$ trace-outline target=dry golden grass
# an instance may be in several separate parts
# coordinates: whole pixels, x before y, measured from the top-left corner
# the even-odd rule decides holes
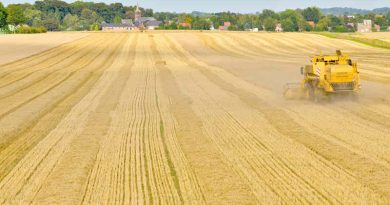
[[[44,52],[0,66],[0,204],[215,204],[390,204],[390,66],[390,51],[339,39],[331,39],[320,35],[293,33],[174,32],[160,32],[138,33],[91,33],[87,37],[70,42]],[[307,63],[310,55],[321,52],[334,53],[336,49],[341,49],[358,60],[363,80],[363,88],[358,100],[338,96],[330,102],[287,101],[282,98],[283,84],[300,80],[299,67]]]

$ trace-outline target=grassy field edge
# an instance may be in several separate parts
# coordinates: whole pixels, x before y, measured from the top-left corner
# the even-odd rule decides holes
[[[314,33],[316,34],[331,38],[348,40],[352,41],[366,45],[378,48],[390,49],[390,42],[385,41],[377,39],[364,38],[350,35],[349,34],[333,33]]]

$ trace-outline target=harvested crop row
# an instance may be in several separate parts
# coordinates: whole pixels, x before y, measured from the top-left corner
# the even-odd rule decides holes
[[[93,109],[93,106],[89,106],[89,103],[79,103],[76,107],[78,106],[80,110],[73,108],[71,112],[77,120],[71,119],[72,115],[68,114],[68,116],[62,120],[55,130],[53,130],[25,155],[25,156],[0,183],[0,189],[3,194],[1,200],[2,201],[15,200],[15,202],[19,202],[28,201],[32,199],[44,181],[41,177],[46,177],[56,163],[55,159],[61,156],[61,151],[67,147],[60,144],[69,143],[72,139],[72,134],[82,131],[82,119],[88,116],[88,109]],[[87,70],[78,72],[74,79],[71,79],[64,81],[70,85],[63,84],[61,87],[64,91],[68,90],[72,93],[72,87],[79,85],[75,82],[82,82],[82,79],[91,77],[91,73],[98,72],[101,67],[104,68],[104,62],[106,62],[109,56],[114,54],[102,44],[101,49],[104,51],[98,60],[95,61],[87,66]],[[91,102],[91,98],[94,99],[101,86],[96,85],[96,92],[90,92],[83,100],[87,102]],[[42,103],[52,98],[37,98],[31,103],[39,103],[39,99]],[[61,91],[54,90],[49,94],[61,94]],[[116,39],[116,44],[119,44],[122,38]],[[35,180],[27,184],[25,182],[29,180]],[[14,187],[12,190],[6,188],[10,186]],[[61,125],[67,128],[65,129],[60,129]],[[26,121],[26,119],[21,118],[21,122]],[[87,106],[87,110],[82,106]],[[41,183],[33,183],[37,181]],[[110,41],[107,42],[107,46],[110,42]],[[19,110],[18,111],[23,112],[23,110]],[[27,137],[25,140],[29,140]],[[84,112],[79,111],[84,110]]]
[[[188,32],[155,32],[110,33],[91,33],[88,37],[64,44],[45,52],[0,67],[0,204],[48,204],[57,203],[80,204],[228,204],[278,204],[285,203],[308,204],[388,204],[390,199],[390,142],[388,138],[390,110],[387,78],[390,52],[339,39],[329,39],[319,35],[290,33]],[[308,56],[320,50],[331,52],[342,46],[358,59],[364,80],[360,100],[333,98],[334,102],[285,101],[280,90],[287,81],[300,81],[299,66],[308,63]]]
[[[12,70],[8,72],[2,76],[2,81],[1,88],[11,85],[20,80],[28,80],[27,77],[30,77],[38,72],[45,72],[54,71],[53,67],[66,68],[66,62],[71,62],[75,60],[74,58],[78,56],[80,52],[85,52],[85,50],[90,50],[92,46],[96,43],[102,43],[103,38],[98,39],[91,37],[86,41],[74,43],[74,46],[65,51],[61,51],[60,53],[52,52],[56,53],[53,58],[45,59],[41,61],[35,62],[37,64],[31,65],[26,64],[18,65],[12,65]],[[6,66],[2,66],[2,71],[7,70]]]
[[[210,118],[212,126],[209,128],[212,134],[210,135],[219,136],[212,139],[216,140],[215,143],[221,146],[227,146],[226,148],[222,147],[222,150],[231,150],[225,154],[229,156],[228,158],[231,159],[237,158],[234,160],[234,164],[237,164],[240,160],[240,156],[246,156],[251,149],[249,145],[253,145],[254,143],[249,141],[247,145],[243,144],[246,140],[245,139],[249,140],[252,134],[253,141],[255,139],[263,139],[270,134],[263,133],[265,128],[256,128],[255,124],[251,123],[245,123],[244,120],[240,120],[236,119],[235,123],[240,122],[241,126],[246,125],[251,125],[249,130],[257,130],[257,132],[250,132],[251,135],[245,136],[245,129],[240,131],[229,130],[229,128],[233,128],[237,126],[233,124],[229,124],[228,118],[231,118],[233,114],[231,112],[237,110],[232,107],[228,107],[221,111],[222,113],[216,114],[214,116],[205,117],[211,114],[207,114],[204,118]],[[309,179],[313,181],[309,182],[307,181],[302,184],[302,186],[296,196],[298,198],[283,198],[286,197],[294,197],[294,190],[289,190],[292,192],[289,194],[277,191],[276,192],[281,199],[286,201],[306,200],[302,196],[298,194],[304,192],[304,184],[307,183],[311,184],[315,187],[326,187],[326,183],[331,187],[336,187],[336,184],[341,183],[336,181],[334,185],[330,185],[332,183],[328,178],[329,176],[336,175],[340,176],[340,180],[346,182],[351,180],[347,173],[340,174],[344,172],[342,170],[335,172],[338,174],[330,173],[337,170],[337,168],[333,167],[328,163],[325,167],[317,169],[311,171],[307,166],[304,171],[300,168],[296,167],[297,163],[294,163],[287,166],[290,168],[283,168],[279,166],[282,164],[276,164],[271,161],[264,165],[260,166],[255,163],[259,159],[251,158],[251,161],[256,164],[251,165],[256,172],[261,172],[262,169],[259,167],[267,167],[272,168],[273,166],[277,166],[273,168],[278,171],[274,173],[279,173],[283,170],[292,170],[297,169],[294,174],[286,175],[290,177],[284,178],[284,175],[274,176],[269,179],[284,179],[280,182],[274,184],[283,184],[283,182],[287,183],[291,180],[295,180],[293,176],[297,173],[301,173],[302,175],[302,179],[306,176],[314,175],[316,179],[309,177]],[[222,93],[222,91],[216,91],[212,94],[207,95],[203,94],[198,94],[198,96],[192,98],[195,102],[200,97],[199,101],[203,103],[207,102],[207,99],[213,99],[214,95],[218,99],[224,99],[224,103],[212,102],[214,103],[207,103],[206,107],[214,112],[225,105],[229,105],[225,102],[234,102],[234,99],[227,99],[227,96],[223,97],[216,94],[218,93]],[[343,198],[349,198],[341,195],[337,196],[338,195],[332,196],[325,189],[316,194],[319,195],[313,194],[316,192],[310,191],[308,192],[313,193],[312,198],[307,198],[308,202],[313,202],[315,201],[323,203],[326,201],[334,203]],[[223,122],[219,123],[224,126],[218,131],[212,131],[218,129],[218,120],[223,114],[223,112],[227,112],[227,111],[231,113]],[[359,183],[355,181],[355,185],[350,185],[347,187],[354,187],[356,188],[355,192],[364,193],[368,191],[368,194],[370,191],[366,189],[359,185]],[[277,147],[283,147],[282,145],[284,140],[278,141],[271,150],[274,160],[277,154],[272,152],[277,151]],[[198,77],[193,83],[189,83],[183,84],[180,87],[188,86],[194,84],[198,84],[205,81]],[[360,197],[366,197],[365,200],[372,200],[375,194],[371,192],[372,193],[365,196]],[[235,114],[239,116],[244,116],[243,111],[245,106],[240,105],[241,108],[239,113]],[[211,85],[205,85],[201,87],[207,87],[207,89],[203,89],[204,91],[211,92]],[[194,93],[197,88],[193,87],[187,90],[187,93]],[[341,191],[346,187],[340,187],[340,191],[334,193],[347,194],[348,192]],[[247,171],[251,169],[249,165],[242,165],[238,167],[247,167],[243,170]],[[252,148],[254,153],[261,151],[260,147]],[[318,174],[321,169],[324,175],[323,181],[319,182],[321,179],[321,175]],[[273,173],[269,170],[259,175],[263,177],[267,175],[267,173]],[[299,154],[287,153],[290,155],[289,160],[292,160],[293,156]],[[267,154],[262,154],[258,153],[253,155],[260,156],[270,156]],[[267,143],[277,140],[272,138],[266,141]],[[298,187],[299,181],[291,182],[289,183],[297,185]],[[262,197],[267,194],[259,194],[259,198],[266,200]],[[194,63],[196,63],[196,61],[193,63],[186,63],[194,67],[195,67]],[[243,137],[242,139],[238,139],[235,141],[235,137]],[[352,197],[358,201],[359,201],[358,196]],[[311,159],[310,162],[313,163],[317,160]],[[177,54],[179,53],[176,49],[173,53]],[[190,82],[190,79],[187,79],[183,82]],[[229,137],[227,133],[232,133],[233,135]],[[188,59],[191,57],[187,56],[184,58],[181,59]],[[320,167],[320,163],[313,167]],[[253,176],[249,177],[249,179],[254,180]],[[201,96],[208,96],[208,98],[202,98]],[[221,69],[217,72],[221,75]],[[238,152],[237,154],[232,150],[237,150]],[[245,150],[245,152],[240,154],[239,152]],[[322,195],[327,197],[320,199]],[[205,70],[210,70],[210,68],[206,67]],[[302,159],[301,159],[297,161],[307,161]],[[236,127],[238,130],[243,128]],[[185,67],[183,64],[179,67]],[[227,138],[225,142],[224,140],[225,136]],[[240,144],[245,147],[239,147]],[[195,76],[194,72],[191,76]],[[224,85],[223,87],[225,88],[228,86]],[[300,149],[303,153],[304,149]],[[328,174],[326,170],[330,170]],[[213,107],[214,104],[218,107]],[[254,185],[259,185],[259,182]],[[299,202],[302,203],[306,203],[303,201]],[[274,186],[268,185],[272,188]],[[263,188],[262,191],[267,190]],[[200,109],[198,113],[201,113]],[[284,160],[284,157],[280,158]],[[283,163],[289,163],[286,161]],[[326,166],[330,166],[328,169]],[[307,173],[302,173],[303,172],[309,172]],[[320,198],[315,198],[316,196]],[[307,157],[311,155],[307,155]],[[240,163],[244,163],[244,161]],[[188,91],[191,90],[191,92]]]
[[[83,202],[87,204],[91,203],[115,201],[127,203],[175,203],[199,201],[199,188],[193,188],[191,184],[185,184],[184,177],[191,177],[187,170],[180,170],[176,171],[177,167],[186,167],[176,160],[180,156],[171,156],[175,152],[179,152],[177,148],[167,144],[166,138],[173,134],[166,123],[170,121],[162,116],[161,98],[157,88],[157,72],[155,62],[151,53],[145,54],[150,48],[151,41],[147,35],[139,35],[138,41],[134,58],[134,64],[124,64],[131,67],[131,74],[125,85],[116,110],[113,113],[113,120],[102,148],[97,156],[97,162],[91,172],[87,185]],[[187,193],[181,190],[187,189]]]
[[[363,79],[381,82],[387,81],[390,77],[385,66],[390,63],[389,58],[384,58],[384,56],[389,56],[390,54],[387,50],[382,50],[372,58],[373,63],[366,62],[366,55],[360,54],[379,50],[353,42],[336,39],[329,39],[320,36],[307,34],[302,34],[298,36],[283,34],[247,34],[243,33],[237,34],[223,34],[199,34],[197,35],[203,42],[206,46],[224,55],[230,55],[233,57],[255,57],[259,61],[267,60],[272,61],[292,63],[302,61],[302,65],[307,63],[307,57],[321,52],[326,53],[334,53],[336,49],[340,49],[352,55],[354,59],[358,60]],[[304,35],[305,39],[302,39],[302,35]]]

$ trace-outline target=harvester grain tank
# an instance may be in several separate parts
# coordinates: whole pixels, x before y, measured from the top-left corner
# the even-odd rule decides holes
[[[360,89],[360,80],[357,63],[352,61],[348,55],[344,54],[340,50],[336,50],[336,55],[318,55],[311,58],[311,65],[306,65],[305,67],[301,67],[301,74],[303,75],[303,79],[299,85],[295,84],[286,84],[284,95],[288,98],[294,97],[298,91],[301,98],[302,97],[308,97],[314,99],[318,99],[326,96],[332,93],[357,93]]]

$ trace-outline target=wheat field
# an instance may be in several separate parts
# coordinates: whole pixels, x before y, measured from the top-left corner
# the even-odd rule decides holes
[[[91,33],[37,54],[0,65],[0,204],[390,204],[390,50],[375,48],[344,40],[327,38],[320,35],[297,33],[191,32],[156,32],[136,33]],[[320,52],[333,54],[336,49],[341,49],[357,61],[363,81],[359,99],[337,98],[329,102],[317,103],[305,100],[286,101],[282,95],[283,84],[300,81],[299,67],[309,63],[309,57]]]

